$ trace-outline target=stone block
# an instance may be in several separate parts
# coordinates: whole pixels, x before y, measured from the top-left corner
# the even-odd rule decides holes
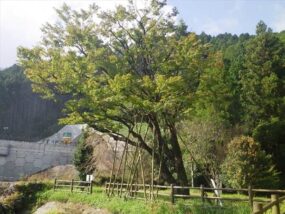
[[[1,157],[0,155],[0,166],[4,165],[7,161],[8,160],[4,157]]]
[[[33,164],[34,167],[42,168],[41,167],[43,163],[42,159],[36,159]]]
[[[18,158],[24,158],[25,157],[27,153],[24,151],[17,151],[16,156]]]
[[[27,174],[32,173],[35,169],[35,168],[32,163],[25,163],[24,167],[23,168],[25,173]]]
[[[36,158],[35,158],[33,154],[30,154],[25,156],[25,161],[28,162],[34,162]]]
[[[8,146],[1,146],[0,149],[0,156],[8,156],[9,152],[9,148],[11,148],[7,145]]]
[[[16,158],[15,162],[15,166],[20,166],[18,167],[23,166],[24,166],[25,162],[25,159],[23,158]]]

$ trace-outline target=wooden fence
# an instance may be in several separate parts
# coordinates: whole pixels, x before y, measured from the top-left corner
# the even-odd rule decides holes
[[[280,214],[280,209],[278,208],[280,203],[285,200],[284,198],[285,196],[278,198],[278,194],[281,195],[281,194],[285,195],[285,190],[256,189],[252,189],[250,186],[246,189],[219,188],[209,188],[202,185],[198,187],[181,186],[171,185],[167,186],[163,185],[134,184],[117,183],[106,183],[105,190],[108,196],[117,194],[121,196],[124,192],[124,197],[128,197],[148,200],[147,199],[157,198],[160,196],[174,204],[176,198],[182,198],[187,199],[196,198],[201,199],[201,202],[209,201],[209,202],[213,201],[218,204],[220,204],[225,201],[239,201],[248,202],[250,206],[253,210],[253,214],[263,214],[267,210],[272,208],[273,211],[272,214]],[[240,193],[244,195],[244,197],[236,198],[238,197],[231,197],[230,198],[228,194],[227,197],[219,196],[214,192],[221,191],[224,193]],[[271,199],[263,199],[255,197],[256,194],[263,194],[271,194]],[[178,194],[177,192],[178,189],[190,191],[190,195]],[[262,203],[269,203],[267,202],[272,202],[264,207],[262,207]],[[195,194],[191,194],[192,190],[194,190]],[[209,195],[213,192],[212,196]],[[279,210],[278,212],[273,210]],[[167,190],[169,191],[162,191]]]
[[[54,180],[54,184],[53,188],[55,192],[56,190],[57,189],[73,192],[86,192],[92,194],[92,182],[81,181],[77,181],[72,179],[73,180],[60,180],[56,179]]]
[[[271,209],[272,209],[272,214],[280,214],[280,206],[281,202],[285,201],[285,196],[278,198],[280,197],[276,194],[271,194],[271,203],[266,204],[263,208],[263,203],[254,202],[253,210],[253,214],[262,214]]]

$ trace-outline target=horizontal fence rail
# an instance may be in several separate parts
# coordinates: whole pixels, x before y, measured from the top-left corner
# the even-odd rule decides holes
[[[54,180],[54,184],[53,188],[55,192],[57,188],[58,189],[63,190],[65,191],[76,192],[86,192],[92,194],[92,181],[78,181],[71,179],[73,180],[60,180],[56,179]]]

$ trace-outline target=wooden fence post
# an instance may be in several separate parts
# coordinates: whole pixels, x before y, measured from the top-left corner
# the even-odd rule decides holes
[[[262,210],[263,206],[262,203],[254,202],[253,205],[253,213],[256,214],[254,213],[262,214],[263,213]]]
[[[90,181],[90,193],[91,195],[93,191],[92,188],[93,188],[92,181]]]
[[[56,189],[56,185],[57,179],[55,177],[54,184],[54,192]]]
[[[272,214],[280,214],[280,208],[278,200],[278,195],[276,194],[271,194],[271,202],[277,202],[276,205],[275,204],[272,208]]]
[[[170,197],[171,199],[171,203],[174,204],[175,203],[174,192],[174,186],[175,185],[171,184],[171,193]]]
[[[204,199],[205,201],[204,196],[204,188],[203,183],[200,187],[201,193],[201,199],[204,204]]]
[[[72,178],[71,182],[71,186],[70,189],[71,187],[71,192],[73,192],[73,184],[74,180]]]
[[[249,204],[252,210],[253,208],[253,196],[252,187],[250,184],[248,187],[248,194],[249,200]]]

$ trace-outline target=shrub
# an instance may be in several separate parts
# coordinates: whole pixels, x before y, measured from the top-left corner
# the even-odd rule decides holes
[[[35,200],[36,202],[36,196],[37,192],[45,190],[51,188],[51,184],[41,183],[19,183],[14,186],[11,191],[7,194],[4,193],[4,196],[0,202],[0,213],[13,214],[19,213],[19,212],[24,210],[30,206]]]
[[[228,145],[227,149],[228,149],[226,158],[222,166],[223,177],[224,183],[231,187],[236,188],[244,188],[250,185],[256,187],[269,188],[273,188],[278,186],[279,182],[278,174],[274,167],[271,160],[271,156],[266,154],[261,148],[259,144],[251,137],[241,136],[233,139]]]

